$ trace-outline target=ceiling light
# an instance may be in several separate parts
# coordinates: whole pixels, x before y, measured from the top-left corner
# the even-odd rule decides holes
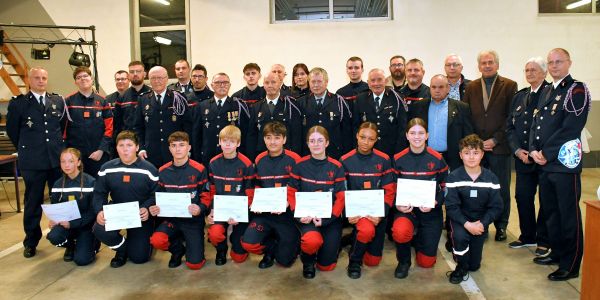
[[[591,3],[591,0],[581,0],[570,4],[566,6],[566,9],[574,9],[581,6]]]
[[[166,6],[169,6],[170,4],[170,2],[166,0],[154,0],[157,2]]]
[[[157,36],[153,37],[153,39],[158,43],[166,45],[171,45],[172,41],[169,39],[163,37]]]

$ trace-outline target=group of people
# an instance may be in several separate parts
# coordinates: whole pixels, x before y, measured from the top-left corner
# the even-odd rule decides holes
[[[180,266],[185,255],[187,267],[199,270],[204,264],[204,226],[208,222],[207,239],[216,249],[215,265],[227,263],[228,227],[232,261],[243,263],[251,253],[264,255],[258,267],[291,266],[299,254],[305,278],[315,278],[316,270],[329,271],[336,267],[345,222],[353,228],[347,273],[350,278],[360,278],[362,265],[377,266],[381,260],[385,233],[395,242],[398,263],[393,276],[405,279],[411,265],[411,249],[415,248],[417,265],[426,268],[435,266],[437,247],[444,224],[442,205],[446,209],[447,249],[453,253],[458,265],[448,278],[453,283],[461,283],[469,271],[478,271],[489,224],[496,226],[495,241],[505,241],[510,207],[511,157],[515,157],[517,179],[516,196],[522,236],[508,245],[515,248],[538,244],[536,264],[559,264],[558,270],[548,275],[549,280],[566,280],[578,276],[583,246],[579,207],[581,163],[581,142],[578,137],[585,124],[591,101],[586,86],[569,76],[570,54],[562,48],[551,49],[546,60],[539,57],[526,61],[525,74],[530,87],[517,91],[516,82],[498,75],[499,57],[494,50],[483,51],[476,57],[482,77],[469,82],[462,74],[462,58],[451,53],[444,61],[445,73],[432,76],[429,87],[423,83],[424,69],[422,60],[391,57],[388,78],[382,68],[369,70],[367,82],[362,81],[363,61],[353,56],[345,63],[350,82],[335,93],[329,92],[327,71],[318,67],[309,70],[305,64],[294,65],[292,87],[284,85],[285,67],[276,63],[258,86],[262,70],[253,62],[243,67],[246,86],[229,97],[230,79],[226,73],[214,74],[209,90],[207,69],[201,64],[191,67],[187,60],[176,61],[175,70],[178,82],[168,86],[168,71],[162,66],[152,67],[147,74],[151,86],[144,85],[145,65],[137,60],[115,74],[117,91],[104,99],[92,89],[91,70],[82,66],[72,72],[78,91],[64,98],[46,91],[48,71],[35,67],[28,73],[30,92],[10,100],[7,117],[7,132],[19,153],[19,168],[26,184],[24,222],[24,257],[34,257],[41,236],[41,207],[47,182],[52,203],[76,200],[81,212],[81,219],[57,223],[50,220],[48,239],[56,246],[66,247],[64,259],[82,265],[92,263],[100,241],[116,252],[110,266],[119,268],[129,260],[141,264],[149,260],[152,248],[171,251],[170,267]],[[249,223],[213,220],[214,195],[246,195],[250,207],[255,189],[288,186],[287,209],[285,213],[251,212]],[[435,208],[395,206],[396,178],[436,181]],[[384,189],[385,217],[344,215],[344,190]],[[126,236],[105,229],[104,205],[138,201],[142,226],[128,230]],[[332,210],[330,218],[303,217],[294,219],[297,192],[331,192]],[[156,191],[190,193],[189,218],[162,218],[155,200]],[[536,221],[534,200],[537,186],[540,190],[540,211]],[[544,82],[548,70],[554,82]]]

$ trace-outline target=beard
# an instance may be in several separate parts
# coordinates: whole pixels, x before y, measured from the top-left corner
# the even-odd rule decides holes
[[[135,79],[131,81],[131,84],[135,86],[138,86],[143,84],[144,83],[143,79]]]
[[[396,71],[398,72],[394,72],[391,74],[393,79],[396,80],[400,80],[405,78],[405,73],[401,71]]]

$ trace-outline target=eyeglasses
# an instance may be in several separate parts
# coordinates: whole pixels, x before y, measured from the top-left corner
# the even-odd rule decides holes
[[[86,73],[85,74],[79,75],[75,77],[76,80],[80,80],[86,78],[90,78],[90,75]]]
[[[463,65],[459,63],[447,63],[446,62],[445,67],[450,67],[457,68]]]
[[[395,68],[403,68],[404,66],[405,65],[401,63],[397,63],[395,64],[391,64],[390,67]]]
[[[158,81],[165,80],[168,78],[166,77],[150,77],[149,80],[152,81]]]
[[[219,86],[226,86],[230,84],[230,82],[228,81],[217,81],[213,82],[214,85]]]
[[[128,81],[128,78],[115,78],[115,81],[118,82],[123,82]]]
[[[206,78],[206,76],[202,75],[193,75],[190,77],[198,79]]]

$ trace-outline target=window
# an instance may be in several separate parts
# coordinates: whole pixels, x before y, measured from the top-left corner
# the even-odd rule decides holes
[[[134,0],[134,28],[135,32],[134,39],[134,51],[133,56],[137,60],[141,60],[144,64],[147,71],[153,66],[160,65],[166,68],[168,72],[169,78],[175,78],[174,67],[175,62],[180,59],[186,59],[189,52],[189,23],[188,19],[189,13],[189,0]]]
[[[272,0],[272,10],[274,13],[272,17],[272,22],[290,21],[336,20],[370,18],[391,19],[391,0]]]
[[[596,13],[600,12],[600,0],[538,0],[538,10],[540,14],[546,14],[567,13],[569,14]]]

